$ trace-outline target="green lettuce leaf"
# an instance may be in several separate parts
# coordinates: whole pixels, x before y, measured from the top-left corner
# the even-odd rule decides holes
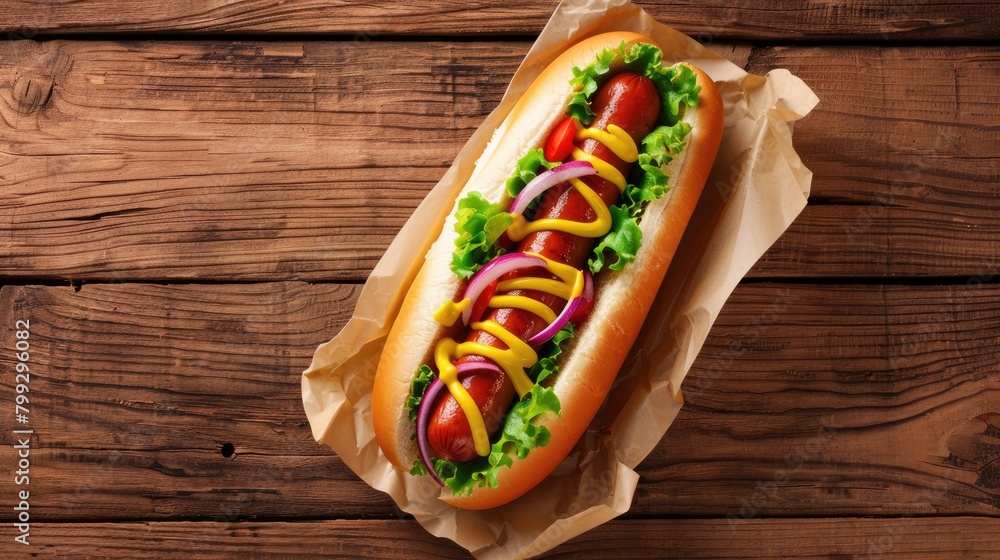
[[[456,463],[435,457],[433,460],[433,467],[437,475],[443,480],[453,476],[455,471]],[[424,476],[428,474],[427,469],[422,460],[419,458],[414,460],[411,470],[409,471],[411,475],[418,476]]]
[[[659,123],[670,125],[677,123],[683,106],[696,107],[700,91],[694,71],[687,65],[662,66],[662,51],[651,45],[639,42],[626,49],[619,47],[626,65],[650,79],[661,93],[661,108]]]
[[[539,351],[539,359],[531,368],[528,372],[529,377],[536,383],[540,383],[549,377],[558,373],[557,359],[562,352],[562,342],[574,338],[574,327],[572,323],[567,323],[553,338],[546,342]]]
[[[562,162],[550,162],[545,159],[542,148],[537,148],[528,151],[518,162],[516,168],[510,177],[506,182],[506,189],[509,196],[516,197],[527,184],[537,176],[538,172],[541,168],[551,169],[559,165]]]
[[[698,95],[701,89],[697,84],[696,74],[688,65],[678,65],[661,70],[656,78],[652,78],[655,84],[659,79],[664,85],[657,84],[658,89],[665,94],[662,99],[663,106],[661,110],[661,114],[666,111],[667,119],[660,118],[669,125],[675,124],[678,120],[682,107],[696,107],[698,100]]]
[[[410,385],[410,393],[405,402],[408,413],[408,417],[411,422],[415,422],[422,397],[431,383],[434,379],[435,375],[428,365],[421,365],[418,369]]]
[[[427,476],[428,472],[421,458],[419,458],[414,460],[412,467],[409,473],[414,476]]]
[[[660,124],[672,125],[678,122],[680,112],[683,106],[692,107],[696,106],[700,89],[697,85],[696,76],[691,68],[685,65],[662,66],[662,52],[656,47],[647,43],[638,43],[627,46],[624,41],[618,47],[605,49],[597,55],[596,60],[585,68],[573,68],[574,77],[569,81],[574,89],[566,114],[578,118],[583,124],[589,124],[595,115],[590,105],[592,96],[598,89],[601,78],[609,72],[614,61],[620,57],[628,68],[652,80],[661,94],[661,110],[659,120]]]
[[[456,212],[456,231],[459,235],[455,242],[456,248],[452,255],[451,270],[461,278],[469,278],[485,264],[500,254],[501,250],[494,244],[513,222],[513,218],[500,203],[490,204],[479,192],[471,192],[468,196],[460,200]],[[530,150],[519,160],[515,170],[506,183],[506,190],[511,197],[516,196],[526,184],[535,178],[540,169],[550,169],[557,166],[560,162],[549,162],[544,158],[542,148]]]
[[[595,274],[602,270],[605,264],[606,252],[611,254],[616,258],[609,266],[610,270],[619,271],[627,264],[634,261],[638,250],[641,245],[642,233],[638,226],[638,219],[630,215],[627,208],[622,205],[610,207],[612,222],[611,230],[605,235],[594,249],[594,253],[588,263],[591,271]]]
[[[574,77],[570,82],[575,91],[568,104],[567,115],[577,118],[582,124],[589,125],[595,115],[590,105],[590,99],[599,87],[598,79],[609,71],[611,65],[618,55],[618,51],[611,49],[604,49],[597,57],[596,61],[583,69],[577,67],[573,68]]]
[[[469,278],[486,263],[496,256],[501,251],[494,243],[513,222],[513,218],[499,203],[491,204],[478,192],[471,192],[468,196],[460,200],[458,204],[455,229],[459,236],[455,241],[456,248],[452,255],[451,270],[461,278]]]
[[[627,186],[625,193],[625,205],[631,216],[640,216],[648,203],[661,197],[668,191],[668,178],[663,170],[686,145],[683,140],[691,129],[690,124],[679,122],[672,126],[659,126],[642,140],[643,151],[638,156],[639,171],[637,180]]]

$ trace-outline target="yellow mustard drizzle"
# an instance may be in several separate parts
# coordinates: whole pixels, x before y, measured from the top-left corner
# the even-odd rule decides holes
[[[538,360],[537,355],[531,346],[493,321],[484,321],[471,324],[473,330],[482,330],[504,342],[509,347],[504,350],[473,341],[458,343],[450,338],[444,338],[439,341],[435,349],[435,361],[439,374],[439,378],[456,400],[469,422],[475,448],[478,455],[484,456],[489,453],[489,437],[484,420],[478,406],[458,379],[456,367],[453,362],[462,356],[471,355],[479,355],[490,359],[497,363],[511,379],[518,394],[522,397],[531,390],[533,384],[523,369],[533,365]]]
[[[638,150],[635,143],[624,129],[613,124],[609,124],[606,131],[594,128],[587,128],[580,130],[576,136],[576,140],[591,139],[595,139],[602,143],[607,147],[619,158],[626,162],[635,162],[638,158]]]
[[[500,282],[497,287],[498,291],[529,290],[542,291],[554,295],[563,299],[569,299],[572,288],[556,280],[536,277],[521,277]]]
[[[485,353],[477,352],[477,353],[494,360],[510,377],[520,398],[531,391],[533,384],[523,369],[533,366],[538,359],[532,347],[494,321],[484,321],[470,325],[473,330],[481,330],[499,339],[508,346],[508,350],[500,350],[491,346],[479,345],[489,349]]]
[[[507,231],[508,237],[513,241],[518,242],[531,233],[546,230],[559,231],[582,237],[595,238],[605,235],[611,229],[611,216],[608,207],[592,189],[579,179],[570,179],[570,183],[584,198],[594,211],[597,217],[590,222],[545,218],[529,222],[520,214],[512,214],[514,221]],[[575,140],[594,139],[602,143],[623,161],[631,163],[638,159],[638,147],[625,130],[611,123],[606,130],[590,128],[581,128],[576,135]],[[572,153],[572,159],[586,161],[593,165],[599,176],[614,184],[622,192],[626,189],[627,180],[615,167],[603,160],[576,148]]]
[[[503,295],[492,297],[487,305],[492,308],[512,308],[524,310],[534,314],[543,319],[546,323],[550,324],[557,319],[556,313],[546,305],[536,300],[520,296]]]
[[[459,343],[450,338],[442,338],[435,348],[434,356],[440,379],[454,397],[468,420],[477,454],[484,456],[489,453],[489,439],[484,420],[478,406],[458,379],[454,361],[464,356],[477,355],[493,360],[510,377],[519,396],[522,397],[531,390],[533,383],[524,371],[538,362],[537,354],[530,345],[494,321],[487,320],[469,325],[474,330],[480,330],[494,336],[506,345],[508,349],[501,349],[472,341]],[[497,283],[497,292],[506,292],[516,289],[528,289],[546,292],[566,300],[582,296],[584,285],[583,272],[573,267],[534,253],[525,253],[543,260],[546,267],[557,279],[529,277],[518,278]],[[490,307],[508,307],[522,309],[535,313],[549,324],[556,319],[556,315],[550,308],[530,298],[506,294],[492,297],[489,303]],[[451,320],[451,323],[442,323],[450,326],[469,304],[469,297],[458,302],[448,301],[440,306],[434,315],[435,319]]]
[[[472,303],[469,298],[465,298],[458,302],[448,301],[441,305],[435,312],[433,316],[435,321],[446,326],[452,326],[458,318]]]
[[[460,345],[451,338],[443,338],[437,345],[435,349],[435,363],[438,369],[439,378],[457,402],[464,413],[469,423],[476,452],[481,456],[488,454],[489,450],[488,434],[485,427],[485,422],[474,400],[458,379],[457,374],[457,368],[453,365],[451,356],[458,353]]]
[[[596,214],[595,220],[588,222],[550,218],[544,218],[528,222],[519,214],[511,214],[515,221],[507,230],[508,237],[516,242],[521,240],[530,233],[545,230],[561,231],[582,237],[594,238],[604,236],[611,228],[611,217],[609,209],[597,193],[579,179],[575,178],[569,181],[577,190],[594,210]]]
[[[586,161],[592,164],[597,172],[597,176],[605,179],[612,183],[618,188],[620,192],[624,190],[626,185],[626,179],[616,168],[605,161],[583,151],[578,148],[573,150],[572,155],[575,160],[581,160]]]
[[[468,420],[476,452],[480,456],[489,455],[489,437],[482,414],[474,400],[458,379],[455,361],[463,356],[478,355],[494,361],[511,379],[520,398],[529,392],[534,385],[524,370],[534,365],[538,358],[531,346],[494,321],[483,321],[471,324],[472,330],[481,330],[497,338],[508,347],[504,350],[472,341],[459,343],[449,337],[442,338],[435,347],[434,357],[440,379],[454,397]],[[493,308],[517,308],[536,314],[550,325],[558,317],[549,307],[533,299],[506,293],[515,290],[542,291],[569,301],[582,295],[584,284],[583,272],[574,267],[531,253],[526,253],[545,260],[545,266],[557,279],[524,277],[498,282],[496,293],[487,304]],[[553,230],[591,238],[601,237],[611,229],[611,218],[609,208],[594,191],[579,179],[570,179],[571,183],[595,211],[595,221],[585,223],[561,219],[540,219],[529,222],[519,214],[512,214],[514,222],[507,230],[508,237],[515,242],[536,231]],[[634,162],[639,158],[636,144],[624,130],[611,123],[606,130],[586,129],[577,122],[576,140],[595,139],[603,144],[623,161]],[[626,186],[626,179],[614,166],[577,148],[572,151],[572,159],[587,161],[593,165],[599,176],[611,182],[622,192]],[[472,303],[468,297],[458,302],[448,301],[441,305],[434,314],[434,320],[450,327]]]
[[[569,265],[557,262],[535,253],[524,253],[544,260],[547,270],[557,277],[557,279],[550,279],[534,277],[521,277],[503,281],[498,284],[497,291],[508,291],[516,289],[527,289],[546,292],[566,300],[569,300],[582,295],[584,284],[584,277],[581,271]]]

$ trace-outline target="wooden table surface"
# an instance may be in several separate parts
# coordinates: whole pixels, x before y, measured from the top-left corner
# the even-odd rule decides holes
[[[556,2],[342,2],[253,0],[48,2],[5,0],[0,7],[0,283],[0,557],[213,558],[299,556],[406,558],[467,558],[462,548],[427,533],[312,438],[301,404],[300,377],[315,348],[344,326],[368,274],[402,224],[499,98]],[[747,6],[721,0],[637,2],[658,19],[692,35],[754,74],[786,67],[812,87],[822,102],[795,130],[796,149],[815,174],[809,205],[733,293],[685,383],[686,405],[660,445],[639,467],[640,483],[629,514],[552,550],[551,558],[1000,558],[1000,45],[1000,6],[989,0],[778,1]],[[17,363],[28,363],[30,377],[18,411]],[[28,546],[15,541],[21,515],[30,515]],[[28,512],[16,510],[26,490]]]

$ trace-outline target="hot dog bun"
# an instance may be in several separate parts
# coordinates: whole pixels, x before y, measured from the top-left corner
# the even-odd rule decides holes
[[[582,324],[560,358],[560,371],[552,386],[562,406],[561,416],[548,413],[539,420],[551,431],[551,441],[498,472],[498,487],[478,487],[469,495],[454,496],[445,488],[440,499],[460,508],[485,509],[502,505],[524,494],[552,472],[569,453],[598,411],[646,317],[711,169],[722,136],[723,104],[712,80],[693,66],[701,89],[698,105],[682,112],[682,119],[693,127],[686,139],[687,147],[669,164],[670,191],[662,198],[649,204],[640,223],[643,243],[635,261],[619,272],[604,271],[595,278],[596,300],[589,319]],[[397,467],[407,471],[419,456],[405,404],[413,374],[421,365],[430,363],[435,342],[450,331],[432,319],[435,310],[445,301],[452,299],[463,283],[449,268],[456,237],[454,207],[410,288],[388,337],[378,368],[373,391],[373,423],[377,440],[386,457]],[[456,201],[476,190],[492,203],[506,199],[504,183],[524,151],[542,145],[552,128],[565,116],[566,104],[573,92],[569,82],[573,67],[587,67],[603,49],[639,42],[655,44],[651,39],[635,33],[617,32],[591,37],[566,50],[539,75],[497,130]]]

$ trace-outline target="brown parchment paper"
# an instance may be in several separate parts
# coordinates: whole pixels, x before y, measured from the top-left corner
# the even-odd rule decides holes
[[[792,123],[808,113],[819,100],[803,82],[783,69],[760,76],[750,75],[679,32],[657,22],[628,1],[567,0],[561,3],[522,63],[499,106],[475,132],[454,163],[406,223],[365,284],[352,319],[334,339],[320,346],[302,378],[304,407],[316,439],[330,446],[353,471],[375,488],[387,492],[401,509],[413,515],[431,534],[452,539],[480,559],[519,558],[539,554],[628,510],[639,478],[633,469],[657,444],[682,407],[681,383],[703,344],[721,308],[742,277],[806,205],[812,176],[792,149]],[[614,30],[638,31],[651,37],[663,48],[665,61],[689,60],[706,71],[717,83],[725,102],[726,128],[715,167],[650,314],[606,402],[581,442],[548,480],[518,500],[500,508],[482,512],[458,510],[437,500],[439,489],[429,477],[416,477],[394,470],[375,443],[371,420],[371,390],[379,357],[402,298],[420,266],[431,241],[427,231],[437,232],[491,135],[532,80],[562,49],[591,35]]]

